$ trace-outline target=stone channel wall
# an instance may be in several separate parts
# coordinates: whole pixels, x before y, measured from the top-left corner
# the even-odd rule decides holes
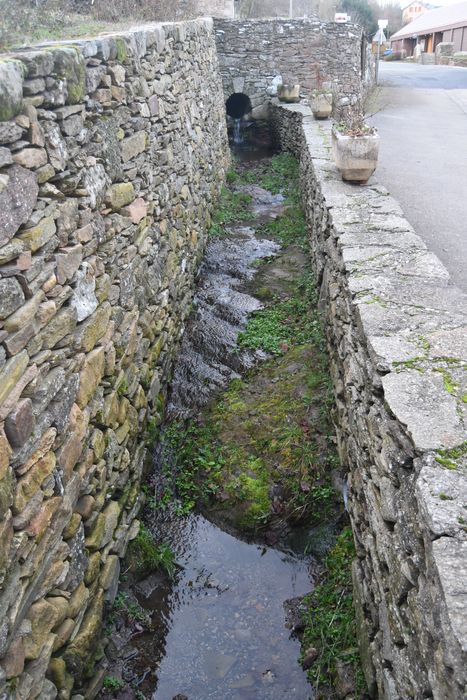
[[[203,250],[212,205],[218,194],[228,161],[224,105],[211,19],[177,24],[151,25],[118,35],[45,47],[5,57],[0,63],[0,698],[70,698],[83,675],[92,673],[104,607],[115,597],[121,556],[136,533],[147,421],[154,430],[160,418],[164,393],[184,319],[189,310],[194,276]]]
[[[282,147],[293,152],[300,160],[303,197],[310,228],[312,257],[326,326],[337,407],[336,420],[341,460],[348,471],[349,507],[357,549],[353,572],[358,627],[365,673],[372,696],[388,700],[432,698],[439,700],[459,700],[467,694],[467,297],[451,284],[447,271],[411,228],[396,201],[372,179],[366,187],[343,184],[330,156],[330,127],[317,124],[304,106],[271,107],[273,122]]]
[[[367,68],[366,44],[363,40],[361,28],[356,25],[321,21],[317,19],[296,19],[242,20],[228,21],[215,19],[215,33],[225,98],[235,93],[244,93],[250,98],[254,117],[263,118],[267,116],[268,102],[276,93],[277,84],[283,82],[300,83],[302,93],[306,94],[317,85],[317,69],[322,81],[331,81],[343,102],[352,102],[361,94]]]

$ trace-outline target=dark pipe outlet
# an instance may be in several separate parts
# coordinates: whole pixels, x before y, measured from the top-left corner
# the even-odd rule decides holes
[[[252,107],[250,99],[246,94],[242,93],[234,93],[227,99],[226,103],[226,107],[227,115],[235,119],[239,119],[252,110]]]

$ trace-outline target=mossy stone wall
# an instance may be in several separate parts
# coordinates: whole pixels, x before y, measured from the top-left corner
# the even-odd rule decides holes
[[[223,95],[211,20],[148,26],[119,35],[45,46],[17,53],[0,61],[0,697],[68,699],[91,674],[98,649],[103,611],[114,600],[121,559],[129,540],[136,535],[147,421],[154,430],[161,418],[161,406],[184,321],[190,307],[193,281],[204,247],[212,207],[218,195],[228,161]]]

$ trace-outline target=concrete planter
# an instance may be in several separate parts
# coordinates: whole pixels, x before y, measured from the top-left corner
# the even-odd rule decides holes
[[[331,114],[332,110],[332,106],[333,96],[331,92],[327,93],[321,93],[316,93],[311,95],[310,101],[310,105],[313,115],[317,119],[323,119],[328,118]]]
[[[376,169],[378,157],[379,145],[379,135],[375,133],[362,136],[351,136],[341,133],[334,128],[332,130],[332,149],[334,158],[336,165],[340,172],[343,180],[348,181],[365,183]]]
[[[282,84],[277,86],[277,94],[279,101],[287,103],[295,103],[299,102],[300,98],[300,84]]]

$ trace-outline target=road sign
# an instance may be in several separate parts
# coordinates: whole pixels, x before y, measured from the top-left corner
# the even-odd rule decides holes
[[[378,22],[378,27],[382,30],[386,29],[388,25],[389,21],[386,19],[379,19]]]

